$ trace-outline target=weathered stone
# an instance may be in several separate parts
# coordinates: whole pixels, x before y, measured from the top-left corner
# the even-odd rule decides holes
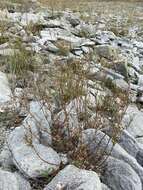
[[[143,42],[138,41],[134,41],[134,45],[138,48],[141,49],[143,49]]]
[[[102,177],[103,182],[109,186],[112,190],[132,190],[140,190],[142,189],[142,185],[139,177],[135,171],[131,168],[129,164],[126,163],[117,159],[110,157],[109,157],[106,162],[106,164],[103,176]]]
[[[85,190],[102,190],[101,185],[101,184],[100,180],[98,176],[95,172],[86,170],[79,169],[76,167],[72,165],[68,165],[68,166],[59,172],[55,178],[46,186],[44,190],[53,190],[57,189],[61,187],[61,189],[72,189],[76,190],[80,189]]]
[[[118,54],[117,53],[117,49],[116,48],[109,45],[98,45],[100,46],[96,46],[95,49],[96,54],[100,56],[101,57],[103,57],[109,59],[109,60],[116,59]]]
[[[132,136],[125,130],[123,131],[122,132],[120,136],[120,138],[118,142],[128,153],[134,157],[136,157],[137,154],[139,150],[139,146],[137,140]]]
[[[72,16],[71,15],[66,18],[73,27],[75,27],[80,24],[80,19]]]
[[[0,103],[5,103],[11,100],[12,96],[12,94],[9,84],[6,74],[2,72],[0,72]]]
[[[82,23],[76,27],[76,31],[75,29],[73,33],[80,37],[89,37],[87,38],[91,37],[95,37],[96,33],[96,26],[91,24],[89,24],[82,22],[84,23]]]
[[[129,85],[125,80],[121,79],[115,79],[117,80],[113,80],[113,82],[117,88],[121,89],[123,91],[129,91]]]
[[[102,190],[110,190],[108,186],[103,183],[100,185],[102,186]]]
[[[86,110],[84,110],[84,105],[82,97],[81,99],[75,99],[69,103],[66,107],[66,111],[64,110],[60,111],[56,116],[55,120],[56,120],[58,125],[63,127],[61,129],[62,131],[66,136],[74,134],[81,129],[81,124],[79,122],[78,114],[82,113]],[[68,114],[68,118],[67,116]],[[66,125],[65,123],[66,121]]]
[[[21,175],[17,173],[12,173],[7,171],[1,170],[0,171],[0,189],[3,190],[20,190],[18,189],[23,190],[31,190],[31,188],[29,182],[24,179]]]
[[[58,47],[57,47],[52,43],[50,41],[45,44],[45,48],[44,49],[49,51],[53,53],[58,53],[60,51]]]
[[[137,107],[138,106],[133,105],[129,105],[123,118],[122,123],[125,128],[126,126],[127,131],[133,136],[135,137],[139,137],[143,135],[143,130],[142,126],[143,120],[143,112],[139,111]]]
[[[32,178],[39,177],[45,172],[49,172],[50,175],[52,173],[59,168],[61,160],[57,153],[51,148],[46,146],[52,145],[51,144],[51,133],[50,129],[51,121],[51,115],[49,111],[43,106],[41,102],[31,102],[30,107],[30,112],[29,114],[24,121],[23,120],[22,126],[15,128],[10,135],[8,139],[8,145],[10,152],[11,152],[14,164],[18,167],[21,172],[25,175]]]
[[[51,148],[43,145],[37,142],[32,143],[32,140],[30,134],[26,134],[25,128],[22,125],[21,127],[17,127],[10,135],[8,139],[8,146],[12,155],[13,161],[17,168],[27,177],[31,178],[42,177],[47,171],[47,175],[52,173],[59,168],[61,160],[57,153]]]
[[[9,150],[7,146],[8,145],[5,145],[2,150],[0,154],[0,164],[3,169],[10,170],[14,165],[12,158],[11,152]]]
[[[138,78],[138,86],[143,87],[143,75],[139,75]]]
[[[36,23],[41,23],[39,22],[44,23],[45,21],[42,15],[38,14],[30,13],[25,13],[21,15],[21,21],[20,21],[23,26],[25,26],[31,23],[35,24]],[[11,16],[13,15],[12,13]]]
[[[135,158],[130,155],[118,144],[116,142],[115,146],[109,136],[104,133],[100,131],[96,131],[95,129],[88,129],[84,131],[82,135],[82,143],[84,143],[87,147],[92,155],[96,157],[98,152],[100,151],[101,154],[105,155],[109,155],[113,156],[113,157],[123,161],[127,163],[134,169],[141,179],[141,180],[143,184],[143,169],[138,163]]]

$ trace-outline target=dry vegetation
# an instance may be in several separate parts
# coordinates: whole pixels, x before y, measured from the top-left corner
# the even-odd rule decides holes
[[[15,42],[17,43],[13,43],[14,48],[19,50],[19,52],[15,52],[15,55],[11,57],[10,62],[8,65],[9,72],[17,76],[16,80],[23,77],[23,80],[28,77],[27,72],[35,72],[39,76],[40,80],[34,81],[35,82],[32,87],[32,92],[35,96],[35,99],[44,100],[44,104],[52,105],[55,100],[58,101],[59,111],[63,111],[65,117],[63,122],[59,124],[57,116],[54,112],[53,117],[53,124],[54,128],[52,132],[54,137],[53,140],[53,147],[59,152],[63,152],[67,154],[71,161],[71,162],[83,168],[93,169],[97,170],[99,165],[101,167],[102,161],[100,158],[106,154],[106,151],[100,152],[100,147],[99,150],[100,153],[95,160],[97,164],[95,169],[92,165],[92,158],[87,149],[83,144],[79,146],[79,140],[81,137],[83,129],[92,128],[97,130],[105,128],[103,119],[105,116],[105,119],[111,118],[109,123],[114,130],[113,135],[110,140],[114,145],[117,141],[122,129],[121,124],[121,120],[128,103],[128,94],[121,91],[114,86],[109,80],[100,83],[104,91],[110,88],[112,94],[103,97],[102,104],[97,102],[96,96],[94,104],[97,106],[93,106],[95,110],[91,110],[87,97],[88,97],[88,82],[90,79],[88,75],[88,69],[84,70],[84,62],[89,68],[90,62],[90,56],[85,60],[72,60],[61,63],[57,61],[49,68],[49,71],[42,70],[41,67],[39,71],[35,65],[35,58],[33,54],[25,50],[20,41]],[[121,14],[123,14],[128,18],[126,23],[122,23],[125,25],[124,29],[131,24],[136,21],[136,17],[138,13],[134,8],[132,4],[127,3],[127,12],[125,7],[124,10],[122,2],[112,2],[105,3],[89,1],[83,0],[78,1],[68,0],[39,0],[44,5],[46,5],[52,9],[57,10],[69,8],[75,11],[80,11],[82,19],[93,19],[94,22],[97,18],[93,13],[96,9],[97,16],[102,17],[102,13],[104,16],[112,14],[116,12],[116,10],[123,10]],[[79,104],[79,106],[75,114],[77,114],[79,125],[75,131],[70,131],[69,118],[70,112],[67,112],[67,105],[74,100],[77,107]],[[56,45],[61,49],[61,54],[67,55],[67,45],[60,43]],[[115,26],[106,26],[116,33],[117,33],[119,28],[115,21]],[[38,26],[30,26],[27,30],[31,30],[36,34],[38,31]],[[68,132],[68,138],[65,136],[67,135],[60,130],[58,130],[64,126]],[[26,4],[22,0],[16,0],[11,3],[15,3]],[[90,12],[88,18],[83,14],[83,10]],[[91,113],[96,112],[96,117],[91,118]],[[4,39],[0,39],[0,43],[3,43]],[[85,109],[81,111],[83,104]],[[111,10],[111,3],[113,8]]]

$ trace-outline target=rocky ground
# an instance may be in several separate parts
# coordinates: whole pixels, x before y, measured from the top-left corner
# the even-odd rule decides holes
[[[141,14],[136,15],[136,19],[132,21],[132,24],[127,24],[130,18],[113,13],[108,17],[104,14],[86,12],[82,13],[68,9],[63,11],[52,10],[35,1],[24,7],[16,3],[0,7],[0,14],[0,133],[0,190],[96,190],[143,190],[143,129],[142,127],[143,115],[142,105],[143,101],[143,38],[141,22],[143,18]],[[135,10],[141,12],[141,7],[137,6]]]

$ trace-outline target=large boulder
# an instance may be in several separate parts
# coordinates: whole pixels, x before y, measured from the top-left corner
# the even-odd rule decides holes
[[[102,132],[95,129],[88,129],[84,131],[82,135],[82,138],[81,142],[86,145],[89,151],[89,153],[93,156],[91,157],[96,157],[99,152],[100,152],[101,156],[101,158],[106,155],[110,155],[113,157],[123,161],[127,163],[134,169],[141,179],[141,180],[143,184],[143,169],[139,164],[136,159],[125,151],[118,143],[114,144],[109,136]],[[104,163],[104,160],[103,161]]]
[[[31,190],[31,187],[28,181],[25,181],[27,180],[23,178],[20,174],[16,173],[12,173],[7,171],[1,170],[0,171],[0,189],[3,190]]]
[[[119,145],[125,150],[129,153],[127,154],[129,154],[134,157],[141,166],[143,166],[143,144],[139,143],[136,138],[135,138],[129,133],[127,132],[129,131],[123,130],[118,141]],[[108,134],[110,137],[112,134],[111,130],[107,130],[109,131],[106,130],[106,134]]]
[[[30,134],[27,134],[25,128],[21,126],[15,129],[10,135],[8,139],[8,146],[12,155],[13,161],[16,167],[27,177],[31,178],[42,177],[46,172],[47,174],[47,175],[52,173],[59,168],[61,161],[59,155],[50,147],[45,146],[35,141],[33,144]]]
[[[106,162],[106,164],[104,172],[102,178],[103,182],[109,186],[112,190],[142,190],[142,184],[140,179],[136,172],[132,169],[130,165],[120,160],[116,159],[112,157],[109,157]]]
[[[136,156],[139,151],[139,144],[135,138],[129,133],[128,132],[127,130],[123,130],[120,135],[120,137],[118,141],[118,144],[130,154],[131,156],[136,157]],[[110,137],[112,137],[113,136],[115,132],[114,128],[109,128],[111,127],[107,128],[106,128],[103,130],[105,134],[106,134]]]
[[[133,136],[128,133],[129,132],[125,130],[123,131],[122,132],[120,138],[118,142],[120,145],[121,146],[131,155],[134,157],[136,157],[137,154],[139,150],[139,146],[137,141]]]
[[[101,190],[101,184],[100,180],[98,176],[95,172],[86,170],[80,169],[72,165],[68,165],[67,167],[60,171],[54,179],[46,186],[44,190],[49,190],[62,189],[66,189],[73,190],[71,189],[78,190],[80,189],[85,190]]]
[[[18,127],[13,130],[9,136],[8,141],[8,146],[10,151],[12,155],[13,161],[16,166],[24,175],[29,177],[30,178],[41,177],[46,171],[47,175],[52,173],[59,168],[61,161],[61,160],[59,156],[50,146],[52,142],[51,132],[50,128],[51,124],[51,115],[49,111],[39,102],[31,102],[30,107],[29,115],[26,117],[21,126]]]

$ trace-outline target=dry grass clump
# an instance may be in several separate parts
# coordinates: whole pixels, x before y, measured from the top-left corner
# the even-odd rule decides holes
[[[16,40],[12,45],[12,47],[14,50],[14,55],[12,55],[9,59],[8,65],[9,71],[9,72],[17,75],[18,76],[23,76],[25,75],[27,71],[34,71],[35,62],[34,58],[34,54],[30,51],[26,50],[26,49],[20,40]]]
[[[110,140],[114,144],[117,142],[121,132],[123,129],[121,125],[121,121],[128,103],[128,93],[123,92],[119,89],[110,81],[104,82],[106,81],[101,82],[93,81],[99,85],[104,92],[110,92],[104,95],[97,95],[101,92],[96,85],[91,88],[97,92],[94,95],[94,100],[91,107],[89,96],[89,92],[90,86],[89,84],[88,73],[90,69],[90,63],[88,59],[78,60],[80,59],[70,59],[68,60],[57,60],[49,66],[48,70],[42,72],[39,76],[40,79],[35,82],[34,92],[36,99],[40,99],[44,101],[44,105],[48,105],[48,109],[50,109],[52,113],[53,123],[52,131],[53,141],[53,148],[58,152],[66,153],[69,159],[70,163],[73,163],[79,167],[88,169],[99,170],[102,166],[103,161],[95,158],[93,163],[93,159],[88,149],[84,144],[80,144],[80,140],[84,129],[94,128],[96,131],[101,130],[107,127],[106,124],[108,124],[113,130]],[[106,151],[100,152],[100,143],[99,145],[99,151],[97,151],[97,158],[107,156]],[[67,109],[68,105],[72,105],[71,108]],[[74,128],[74,121],[76,124],[76,128]],[[59,113],[62,113],[62,119]],[[71,126],[71,119],[73,123]]]
[[[121,121],[128,103],[128,92],[123,92],[119,89],[109,80],[99,81],[94,78],[89,78],[90,66],[90,56],[83,59],[66,59],[56,60],[49,64],[41,65],[40,69],[35,71],[36,61],[33,52],[27,50],[22,42],[19,40],[13,43],[12,48],[16,50],[13,56],[10,57],[8,64],[9,72],[21,78],[27,78],[27,74],[29,71],[34,75],[35,73],[36,77],[32,82],[31,91],[35,99],[44,101],[43,106],[47,105],[52,114],[53,124],[52,130],[53,140],[53,148],[58,152],[66,153],[70,163],[73,163],[79,167],[96,170],[100,168],[102,164],[102,157],[107,156],[105,151],[100,152],[100,145],[94,160],[85,144],[80,144],[80,140],[82,135],[82,130],[92,128],[97,131],[102,130],[109,126],[113,129],[114,132],[110,139],[114,145],[118,139],[122,130]],[[41,3],[48,4],[53,10],[57,6],[56,8],[66,8],[70,6],[70,2],[74,6],[74,1],[58,1],[51,0],[49,1],[41,0]],[[61,55],[67,55],[70,48],[70,46],[61,41],[56,44],[61,51]],[[35,34],[41,30],[42,25],[30,25],[27,26],[26,31]],[[85,3],[85,1],[80,1],[78,7],[78,8]],[[72,108],[68,109],[67,108],[70,104],[72,104]],[[62,119],[59,113],[62,113]],[[92,1],[90,5],[94,5]],[[101,2],[99,4],[103,6]],[[101,8],[99,5],[101,13]]]
[[[94,165],[93,162],[93,158],[85,144],[80,144],[80,140],[84,129],[94,128],[97,131],[102,130],[107,127],[106,125],[110,126],[113,130],[113,133],[110,139],[114,144],[117,142],[121,132],[123,130],[121,126],[121,121],[128,103],[128,92],[123,92],[119,89],[109,80],[97,81],[94,77],[92,80],[89,76],[90,69],[90,56],[83,59],[70,59],[72,58],[58,60],[58,59],[49,64],[41,65],[41,69],[35,69],[35,65],[38,64],[34,58],[34,54],[26,50],[21,41],[16,41],[14,47],[15,49],[20,50],[15,52],[15,55],[10,58],[9,67],[9,72],[15,75],[19,78],[25,79],[29,76],[26,74],[30,71],[32,77],[36,73],[36,78],[31,81],[29,81],[30,87],[28,94],[31,93],[36,100],[42,100],[43,106],[47,105],[47,108],[51,111],[53,123],[52,126],[53,148],[58,152],[66,153],[70,163],[73,163],[79,167],[96,170],[101,169],[103,160],[94,159]],[[107,156],[105,151],[101,152],[97,150],[97,158]],[[23,99],[27,100],[27,93]],[[92,102],[90,98],[92,94]],[[100,144],[99,149],[100,151]]]

